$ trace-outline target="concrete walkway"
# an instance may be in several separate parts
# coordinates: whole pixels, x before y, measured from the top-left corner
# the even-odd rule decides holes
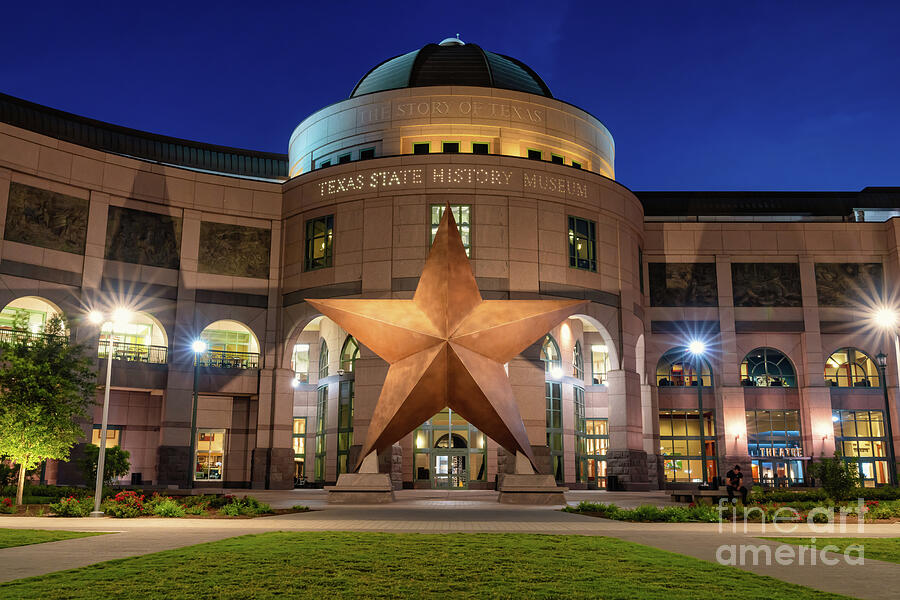
[[[112,531],[116,534],[4,549],[0,549],[0,582],[88,565],[108,560],[156,552],[240,535],[270,531],[369,531],[409,533],[503,532],[596,535],[615,537],[714,562],[721,546],[757,545],[773,549],[779,544],[757,539],[757,535],[817,537],[821,548],[826,537],[900,537],[900,524],[880,525],[867,524],[861,533],[853,520],[844,531],[827,534],[811,530],[805,525],[776,530],[773,525],[749,524],[746,533],[740,524],[733,531],[731,524],[704,524],[626,523],[564,513],[556,507],[534,507],[499,505],[494,491],[445,492],[429,490],[405,490],[397,493],[397,503],[380,506],[329,506],[322,490],[298,490],[286,492],[252,491],[253,495],[279,509],[302,503],[313,508],[313,512],[252,519],[215,520],[211,519],[80,519],[9,517],[0,518],[0,527],[79,530],[84,531]],[[900,590],[900,565],[867,559],[864,565],[849,565],[841,558],[837,565],[809,564],[809,554],[803,565],[753,565],[751,553],[739,568],[821,590],[862,598],[882,599],[891,595],[885,590]],[[566,499],[573,504],[583,499],[629,506],[647,503],[670,504],[660,493],[638,494],[599,492],[570,492]]]

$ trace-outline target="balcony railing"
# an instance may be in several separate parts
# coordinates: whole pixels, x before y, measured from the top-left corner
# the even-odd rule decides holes
[[[20,340],[24,340],[28,341],[42,339],[52,337],[48,334],[40,333],[36,333],[28,331],[15,329],[5,329],[0,329],[0,341],[9,343]],[[65,336],[52,336],[61,339],[67,338]]]
[[[168,351],[166,346],[145,345],[120,342],[113,342],[113,360],[117,360],[129,362],[136,362],[152,364],[166,364]],[[109,340],[100,340],[98,354],[102,358],[107,357],[109,346]]]
[[[199,354],[197,360],[199,366],[216,368],[235,369],[259,369],[259,353],[213,350],[208,350]]]

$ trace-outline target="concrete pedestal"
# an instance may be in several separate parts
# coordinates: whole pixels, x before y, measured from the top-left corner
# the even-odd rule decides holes
[[[500,474],[498,480],[499,502],[511,504],[554,505],[564,505],[566,502],[564,494],[568,489],[557,485],[553,475],[531,474]]]
[[[558,487],[553,475],[535,473],[530,461],[522,454],[517,452],[515,458],[515,473],[502,473],[498,475],[499,502],[511,504],[552,505],[562,505],[566,503],[564,494],[568,488]]]
[[[394,495],[390,475],[386,473],[347,473],[339,475],[335,486],[325,488],[328,493],[328,504],[379,504],[390,503],[394,501]]]

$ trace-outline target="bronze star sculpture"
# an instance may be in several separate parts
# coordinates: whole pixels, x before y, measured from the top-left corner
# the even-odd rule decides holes
[[[369,453],[387,448],[447,406],[457,412],[489,437],[511,452],[521,451],[534,465],[534,458],[504,365],[555,326],[585,306],[586,302],[578,300],[482,300],[451,210],[447,205],[412,301],[405,299],[306,299],[308,303],[331,319],[390,364],[355,471]]]

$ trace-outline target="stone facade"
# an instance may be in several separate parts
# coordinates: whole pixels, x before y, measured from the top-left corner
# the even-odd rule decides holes
[[[660,385],[656,375],[662,357],[700,332],[709,343],[712,386],[704,391],[705,406],[712,410],[720,471],[730,462],[750,466],[746,410],[798,410],[805,459],[834,453],[833,409],[882,410],[883,400],[877,387],[827,387],[823,373],[830,355],[840,347],[892,353],[871,331],[862,330],[847,301],[888,288],[898,277],[898,218],[877,222],[684,221],[649,218],[639,197],[615,180],[612,138],[598,119],[562,101],[502,89],[443,87],[379,92],[333,104],[300,123],[290,140],[292,179],[231,176],[155,163],[82,146],[0,123],[1,302],[38,297],[70,318],[76,339],[96,354],[100,332],[83,319],[86,308],[127,304],[155,325],[164,361],[114,361],[112,418],[144,479],[160,485],[185,485],[191,471],[191,416],[196,382],[199,429],[224,432],[224,473],[197,485],[290,488],[302,461],[306,481],[331,485],[364,439],[388,366],[363,346],[352,364],[346,361],[347,333],[311,309],[305,298],[411,298],[429,249],[433,205],[469,206],[471,265],[484,298],[576,298],[590,301],[586,310],[547,332],[535,332],[536,345],[508,363],[510,378],[541,474],[552,473],[552,461],[561,456],[563,484],[583,488],[582,418],[607,429],[595,439],[606,446],[605,471],[628,490],[664,486],[667,459],[660,455],[659,412],[696,408],[696,390]],[[213,322],[238,323],[254,345],[253,356],[195,366],[189,345]],[[797,375],[794,388],[753,388],[742,385],[741,363],[757,348],[776,348],[788,358]],[[490,439],[462,461],[473,465],[466,485],[489,487],[512,467],[509,455]],[[395,488],[418,484],[414,432],[378,458]],[[568,229],[572,218],[595,223],[596,270],[579,269]],[[320,241],[308,239],[307,222],[332,216],[328,267],[311,269],[306,259]],[[548,391],[559,385],[559,445],[548,446]],[[461,153],[413,154],[414,144],[429,142],[435,150],[443,140],[461,141]],[[558,365],[546,369],[540,355],[542,338],[549,332],[559,349]],[[488,143],[488,155],[472,153],[471,143]],[[351,159],[322,168],[320,162],[345,155]],[[360,149],[375,148],[375,159],[360,160]],[[887,381],[896,383],[895,361],[890,357]],[[62,479],[69,471],[62,465],[47,470]],[[895,409],[890,412],[896,438],[900,430]],[[526,158],[536,148],[546,160]]]

